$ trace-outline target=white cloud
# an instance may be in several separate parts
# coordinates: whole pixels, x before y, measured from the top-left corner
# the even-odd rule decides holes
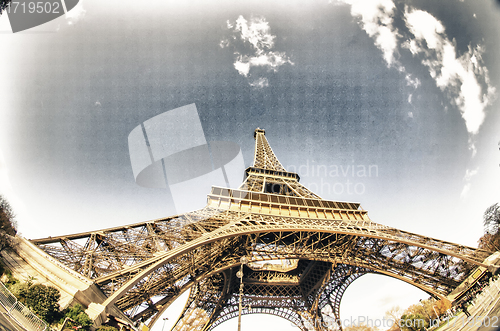
[[[399,46],[409,50],[412,55],[422,57],[421,63],[427,67],[430,75],[435,81],[437,86],[449,97],[451,102],[458,108],[470,135],[473,136],[477,133],[485,118],[485,108],[492,103],[495,96],[495,88],[490,85],[488,70],[483,63],[482,56],[483,51],[480,46],[470,47],[468,52],[460,56],[457,55],[455,44],[446,37],[444,25],[427,11],[405,8],[404,17],[405,23],[412,35],[400,44],[397,39],[403,37],[393,23],[396,7],[393,0],[338,0],[339,2],[351,5],[351,14],[359,19],[361,28],[374,40],[374,44],[380,49],[388,67],[395,67],[401,72],[407,72],[397,59],[399,55]],[[419,79],[406,74],[405,78],[407,85],[417,89],[421,83]],[[470,139],[470,148],[474,151],[474,140]],[[407,101],[411,103],[411,97]]]
[[[250,83],[250,84],[252,87],[263,88],[268,86],[269,85],[268,80],[267,78],[261,78],[263,77],[259,78],[253,82]]]
[[[267,70],[276,72],[278,68],[282,65],[290,62],[282,53],[269,51],[267,53],[256,56],[251,56],[243,55],[239,54],[235,63],[234,64],[235,69],[242,75],[246,77],[248,76],[251,67],[262,67],[267,68]]]
[[[465,184],[463,188],[460,196],[462,197],[460,198],[464,198],[468,197],[469,193],[471,189],[471,178],[478,174],[478,169],[472,170],[467,169],[464,178]]]
[[[220,42],[219,46],[222,48],[228,47],[229,45],[229,41],[226,39],[222,39]]]
[[[234,32],[241,32],[241,39],[250,43],[254,48],[258,54],[263,54],[267,49],[271,49],[274,45],[274,38],[276,37],[270,34],[270,28],[268,23],[262,18],[251,18],[249,25],[248,22],[244,17],[240,15],[236,21]]]
[[[396,10],[393,0],[337,0],[337,3],[351,4],[351,15],[358,18],[360,26],[374,41],[375,45],[382,51],[382,55],[388,67],[395,67],[399,72],[404,73],[407,85],[416,89],[422,84],[419,79],[406,72],[399,60],[399,47],[409,50],[413,57],[418,57],[426,68],[438,87],[458,109],[464,121],[466,129],[469,134],[469,147],[473,158],[476,154],[475,137],[486,117],[485,109],[496,97],[496,89],[491,85],[488,70],[482,59],[483,49],[480,45],[474,46],[470,45],[468,51],[461,55],[457,53],[455,41],[448,38],[445,32],[445,26],[437,19],[426,11],[416,9],[405,6],[403,18],[410,33],[403,31],[404,37],[393,24],[393,20]],[[462,198],[467,197],[471,189],[471,179],[477,174],[477,170],[467,170],[464,179],[465,184],[461,193]],[[408,103],[413,104],[413,92],[408,97]],[[443,109],[447,110],[449,106],[443,105]],[[408,116],[412,118],[414,113],[410,112]],[[405,41],[399,42],[403,37]]]
[[[445,30],[443,25],[437,19],[427,12],[420,10],[413,10],[412,12],[408,12],[408,8],[406,8],[405,15],[406,23],[408,27],[413,34],[416,38],[416,42],[421,40],[425,40],[428,48],[432,49],[436,49],[442,42],[442,35]]]
[[[467,130],[470,135],[476,135],[485,117],[485,109],[493,100],[495,93],[495,88],[490,85],[488,70],[484,65],[481,57],[483,50],[479,45],[475,48],[469,47],[469,51],[458,57],[455,44],[447,38],[443,24],[433,16],[425,11],[406,8],[404,16],[406,25],[415,38],[402,46],[409,49],[413,55],[422,55],[422,64],[427,67],[431,76],[435,81],[437,86],[450,97],[452,102],[457,106],[466,125]],[[475,148],[471,139],[471,149]]]
[[[421,81],[417,78],[413,78],[411,74],[406,74],[405,79],[406,81],[408,86],[411,86],[415,88],[416,89],[421,85]]]
[[[64,15],[67,21],[68,25],[72,25],[77,23],[79,21],[84,18],[86,14],[86,11],[83,7],[83,0],[80,0],[75,7],[74,7]]]
[[[351,5],[351,14],[356,17],[359,17],[361,26],[369,36],[375,40],[375,45],[382,51],[384,60],[387,62],[388,68],[392,65],[400,66],[396,59],[398,44],[397,40],[399,35],[398,30],[393,25],[393,19],[395,6],[392,0],[340,0],[340,1]]]
[[[478,169],[473,169],[475,170],[467,170],[464,179],[468,181],[474,176],[477,175],[478,171]]]
[[[263,18],[252,18],[248,22],[241,14],[235,22],[227,22],[228,29],[232,31],[232,38],[221,40],[220,47],[224,48],[232,46],[234,49],[235,61],[233,65],[240,75],[244,76],[250,79],[249,84],[253,87],[263,88],[269,85],[267,77],[264,77],[262,73],[258,74],[251,74],[252,68],[261,68],[268,72],[272,71],[277,72],[278,68],[287,63],[293,65],[293,63],[284,52],[279,52],[272,50],[275,46],[274,41],[276,37],[270,33],[270,27],[268,22]],[[251,76],[259,76],[255,78]]]
[[[460,195],[461,198],[466,199],[464,198],[468,197],[471,187],[471,183],[469,182],[467,182],[464,186]]]
[[[242,56],[240,55],[234,64],[235,69],[242,75],[246,77],[248,76],[250,69],[250,63],[247,61],[243,61]]]

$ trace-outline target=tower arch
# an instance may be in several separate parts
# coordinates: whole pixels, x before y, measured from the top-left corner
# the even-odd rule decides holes
[[[262,312],[284,317],[303,329],[310,322],[319,330],[325,321],[320,311],[329,304],[337,321],[340,317],[339,307],[345,289],[356,279],[367,273],[378,273],[402,280],[436,297],[444,298],[470,275],[477,266],[486,267],[484,260],[492,253],[486,251],[431,238],[389,227],[372,221],[359,203],[325,200],[299,183],[300,177],[295,173],[286,171],[267,142],[264,129],[254,131],[255,144],[254,163],[245,170],[245,179],[238,189],[213,187],[207,198],[207,206],[200,210],[135,224],[69,235],[31,240],[36,245],[61,263],[94,282],[106,296],[105,300],[97,303],[104,312],[112,312],[114,306],[124,312],[133,320],[144,320],[152,326],[164,310],[184,291],[191,289],[190,299],[173,330],[180,330],[194,320],[202,321],[192,330],[209,330],[235,315],[235,299],[239,294],[239,285],[235,279],[243,256],[250,261],[244,268],[244,300],[253,306],[254,312]],[[258,267],[262,261],[293,261],[293,268]]]

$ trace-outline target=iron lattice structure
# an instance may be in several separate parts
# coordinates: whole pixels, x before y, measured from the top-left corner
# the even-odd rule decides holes
[[[413,285],[438,298],[443,298],[460,284],[476,266],[485,266],[483,262],[490,252],[410,233],[372,222],[358,203],[324,200],[300,184],[298,174],[284,170],[268,143],[263,129],[256,129],[254,135],[256,145],[253,165],[245,170],[245,182],[237,189],[213,187],[206,207],[200,210],[151,221],[83,233],[32,240],[40,248],[70,268],[93,281],[107,296],[104,306],[115,305],[135,321],[142,320],[152,326],[167,307],[187,289],[192,289],[184,311],[172,330],[211,330],[221,323],[238,315],[238,302],[240,291],[240,280],[236,275],[241,265],[241,257],[250,259],[243,267],[243,314],[262,313],[280,316],[292,322],[302,330],[341,329],[339,308],[344,291],[358,277],[367,273],[378,273],[396,278]]]

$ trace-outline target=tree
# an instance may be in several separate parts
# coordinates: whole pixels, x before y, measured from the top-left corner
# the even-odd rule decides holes
[[[343,328],[344,331],[376,331],[379,329],[377,328],[372,326],[368,326],[368,325],[361,323],[363,324],[355,325],[351,325]]]
[[[485,212],[484,211],[483,220],[486,233],[495,234],[498,232],[500,225],[500,206],[497,202],[491,206],[487,208]]]
[[[10,247],[12,244],[10,238],[11,236],[15,236],[17,233],[15,218],[15,215],[11,206],[7,200],[0,194],[0,251],[7,247]]]
[[[424,316],[420,314],[416,313],[412,313],[408,314],[402,315],[399,324],[401,326],[401,330],[406,331],[422,331],[426,330],[429,324]]]
[[[500,205],[497,203],[487,208],[483,216],[483,221],[485,232],[485,234],[479,239],[478,244],[479,248],[480,248],[492,251],[496,251],[500,250]]]
[[[112,326],[106,325],[102,325],[95,331],[118,331],[118,329]]]
[[[8,7],[11,2],[11,0],[0,0],[0,16],[4,10]]]
[[[399,326],[398,321],[400,321],[403,311],[399,306],[395,306],[390,309],[391,310],[386,311],[385,315],[389,320],[393,321],[393,322],[392,326],[387,330],[389,331],[399,331],[401,330]]]
[[[425,311],[423,306],[419,303],[420,304],[414,304],[410,306],[404,311],[404,315],[420,315],[425,316]]]
[[[433,298],[428,300],[421,300],[420,303],[412,305],[405,310],[398,323],[402,331],[416,331],[425,330],[429,325],[430,320],[435,314],[432,308],[434,303]]]
[[[439,315],[440,316],[444,315],[447,311],[447,310],[451,308],[451,302],[448,300],[440,299],[442,300],[437,301],[435,305],[435,308],[437,312]]]
[[[41,319],[50,324],[60,319],[61,314],[59,304],[59,300],[61,296],[59,290],[53,287],[40,284],[35,284],[36,278],[34,277],[30,277],[25,281],[17,281],[7,284],[10,291],[17,299],[20,302],[27,307]]]
[[[59,306],[58,302],[60,297],[59,291],[55,288],[48,286],[40,284],[37,284],[30,286],[26,294],[26,305],[36,314],[45,321],[50,324],[58,319],[59,315]]]
[[[27,295],[29,289],[29,285],[27,283],[23,282],[16,282],[9,285],[9,289],[14,296],[22,303],[25,304]]]
[[[40,284],[33,284],[33,280],[30,279],[26,282],[18,282],[10,286],[9,288],[13,295],[22,303],[34,312],[39,317],[50,324],[59,318],[59,306],[58,302],[60,297],[59,291],[55,288]]]
[[[70,321],[67,325],[69,327],[81,327],[84,329],[88,329],[93,323],[89,316],[85,313],[83,307],[79,304],[75,304],[75,305],[65,310],[65,313],[63,318],[62,321],[67,318],[71,320]],[[112,330],[107,330],[110,331]]]
[[[494,235],[487,233],[485,233],[478,241],[478,246],[479,248],[491,251],[495,251],[500,250],[500,233],[498,233]]]

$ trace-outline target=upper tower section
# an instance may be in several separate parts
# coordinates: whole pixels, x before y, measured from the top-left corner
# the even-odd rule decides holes
[[[291,172],[287,172],[274,153],[266,138],[264,129],[257,128],[254,132],[255,144],[255,148],[253,165],[245,170],[245,179],[240,189],[256,192],[265,193],[321,199],[320,197],[310,191],[299,183],[300,178],[298,174]]]
[[[254,132],[255,146],[254,158],[253,167],[262,169],[278,171],[286,171],[279,161],[268,143],[266,138],[264,129],[257,128]]]

